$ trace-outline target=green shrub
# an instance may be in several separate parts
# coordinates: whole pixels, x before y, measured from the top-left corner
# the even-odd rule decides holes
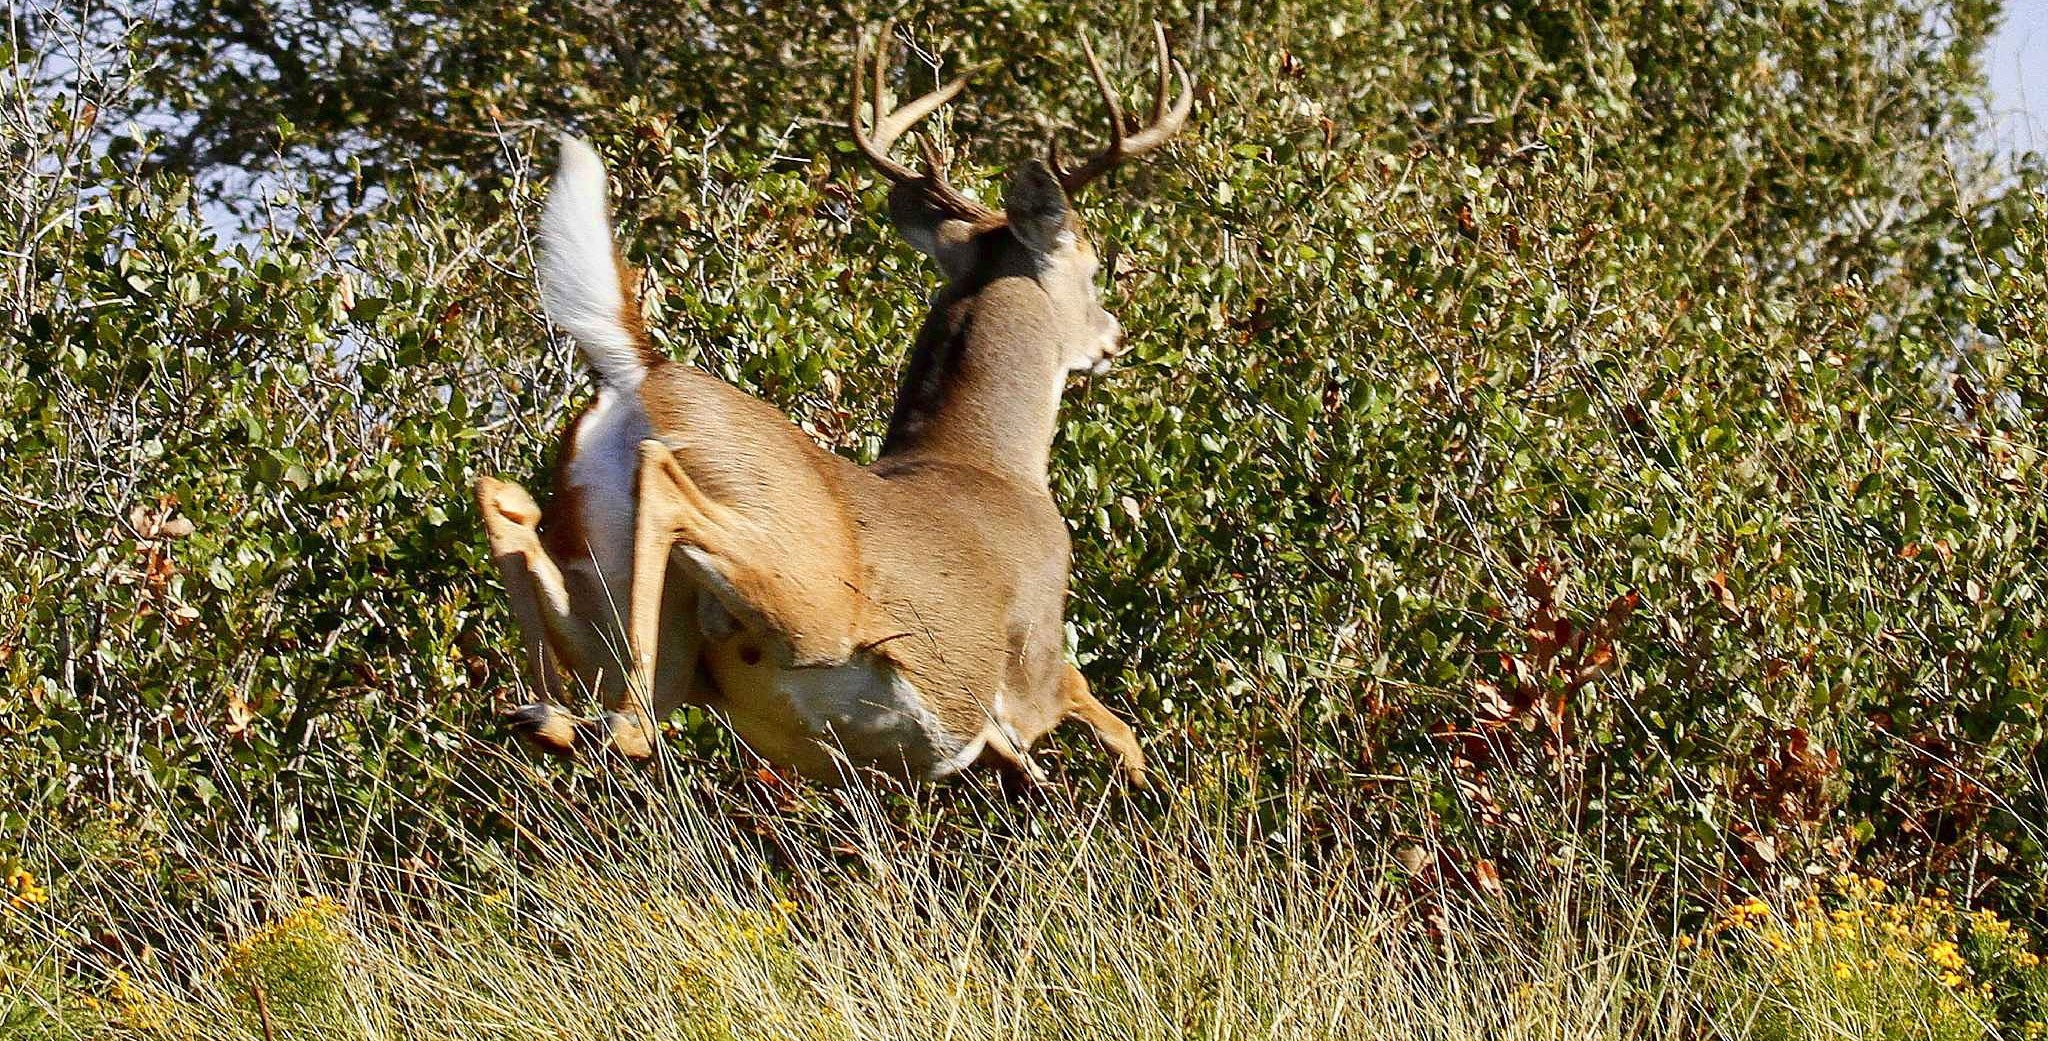
[[[230,946],[220,972],[222,987],[240,1004],[246,1018],[263,1030],[274,1032],[279,1018],[290,1031],[304,1036],[333,1037],[337,1021],[350,1009],[350,977],[346,963],[347,934],[343,920],[347,910],[331,898],[306,898],[288,914],[240,938]]]
[[[2009,909],[2048,903],[2038,804],[2048,638],[2041,194],[1967,158],[1987,5],[1894,3],[1377,5],[1296,0],[1164,12],[1205,84],[1188,139],[1085,207],[1090,230],[1118,257],[1110,295],[1137,352],[1119,371],[1071,391],[1053,473],[1078,543],[1072,643],[1093,683],[1135,716],[1164,764],[1249,763],[1241,792],[1300,791],[1265,822],[1314,836],[1369,808],[1387,829],[1447,829],[1477,859],[1537,803],[1557,828],[1623,828],[1644,853],[1702,848],[1710,874],[1767,875],[1846,857],[1883,873],[1973,871]],[[820,441],[862,460],[876,452],[898,363],[934,276],[891,232],[836,127],[804,118],[839,110],[849,12],[764,4],[759,22],[648,18],[632,47],[678,64],[642,78],[617,75],[618,39],[547,31],[565,11],[392,7],[394,19],[426,18],[464,57],[404,81],[442,92],[436,120],[335,116],[331,89],[378,100],[343,62],[299,98],[289,79],[242,82],[167,48],[138,95],[73,75],[94,111],[66,102],[16,53],[5,164],[8,274],[0,323],[0,604],[0,824],[19,832],[109,816],[147,839],[187,816],[336,846],[367,834],[394,850],[443,849],[437,824],[388,809],[390,791],[433,805],[468,783],[495,704],[525,700],[506,617],[465,492],[473,474],[539,475],[550,438],[582,392],[567,349],[536,318],[528,237],[546,141],[518,119],[576,111],[613,162],[624,232],[662,345],[791,410]],[[1086,128],[1099,121],[1075,75],[1078,26],[1135,39],[1133,17],[1102,7],[1003,2],[907,13],[948,64],[1005,59],[953,123],[963,179],[986,185],[1051,122]],[[269,219],[225,242],[200,216],[225,204],[215,168],[149,134],[111,135],[117,115],[203,97],[294,156],[293,188],[238,201]],[[1064,744],[1048,756],[1075,779],[1099,769],[1094,753]],[[716,727],[697,724],[687,743],[717,750]]]

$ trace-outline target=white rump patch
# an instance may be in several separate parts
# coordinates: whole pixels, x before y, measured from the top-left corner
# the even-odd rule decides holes
[[[640,442],[651,436],[649,423],[634,391],[609,384],[600,387],[596,399],[577,427],[568,465],[568,483],[579,489],[583,528],[591,557],[598,567],[615,612],[623,617],[630,603],[629,588],[632,579]]]

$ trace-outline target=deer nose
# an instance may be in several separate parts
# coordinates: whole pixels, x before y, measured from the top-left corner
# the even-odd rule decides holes
[[[1091,375],[1102,375],[1110,369],[1113,361],[1127,353],[1128,349],[1122,342],[1121,327],[1111,318],[1108,330],[1105,332],[1102,344],[1095,358],[1086,371]]]

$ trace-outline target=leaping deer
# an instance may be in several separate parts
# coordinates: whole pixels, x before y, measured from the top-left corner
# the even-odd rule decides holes
[[[1071,542],[1047,481],[1059,399],[1069,373],[1098,370],[1120,352],[1120,324],[1101,306],[1096,255],[1076,219],[1069,199],[1115,166],[1158,148],[1184,125],[1193,104],[1193,83],[1155,26],[1157,79],[1148,123],[1132,130],[1092,47],[1083,48],[1111,122],[1108,146],[1075,168],[1062,165],[1056,152],[1014,168],[1000,212],[953,188],[937,147],[921,135],[922,172],[889,157],[901,135],[962,92],[966,75],[891,111],[883,103],[887,42],[877,45],[864,89],[865,38],[856,38],[850,122],[856,147],[889,184],[890,218],[912,245],[936,260],[945,278],[909,356],[880,458],[864,468],[818,447],[773,406],[652,349],[608,223],[605,170],[588,145],[566,138],[542,222],[542,300],[548,316],[574,338],[597,383],[595,398],[567,429],[545,514],[520,486],[482,476],[474,489],[543,699],[513,713],[514,727],[548,750],[609,745],[634,758],[651,755],[655,719],[684,703],[714,709],[758,755],[818,780],[838,781],[849,762],[932,780],[982,760],[1032,779],[1031,744],[1068,717],[1090,724],[1132,782],[1144,782],[1144,756],[1130,726],[1099,702],[1062,652]],[[563,710],[558,662],[610,709],[594,721]]]

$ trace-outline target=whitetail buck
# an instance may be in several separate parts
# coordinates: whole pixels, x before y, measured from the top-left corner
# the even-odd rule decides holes
[[[1157,148],[1186,122],[1194,91],[1157,29],[1157,80],[1148,124],[1132,131],[1091,47],[1086,56],[1111,120],[1108,147],[1075,169],[1033,160],[1015,169],[999,212],[952,188],[936,147],[921,137],[922,173],[889,157],[894,142],[963,89],[965,76],[890,112],[884,104],[885,43],[875,49],[869,95],[861,84],[866,41],[857,39],[850,129],[862,155],[890,182],[890,216],[909,241],[937,261],[945,277],[907,363],[881,456],[864,468],[818,447],[774,408],[698,369],[666,360],[650,347],[607,220],[604,169],[586,144],[567,140],[542,221],[542,299],[549,316],[574,337],[597,380],[597,397],[568,428],[545,514],[519,486],[481,477],[475,493],[545,699],[513,713],[527,737],[555,751],[607,744],[635,758],[651,753],[654,719],[683,703],[713,708],[758,755],[817,779],[838,780],[848,762],[932,779],[983,760],[1034,778],[1028,748],[1065,718],[1089,723],[1133,781],[1143,782],[1143,755],[1130,727],[1101,704],[1062,652],[1071,542],[1046,474],[1060,396],[1069,372],[1096,370],[1119,351],[1120,325],[1100,304],[1096,255],[1072,214],[1071,195],[1118,164]],[[562,710],[558,662],[611,709],[600,720],[582,721]]]

